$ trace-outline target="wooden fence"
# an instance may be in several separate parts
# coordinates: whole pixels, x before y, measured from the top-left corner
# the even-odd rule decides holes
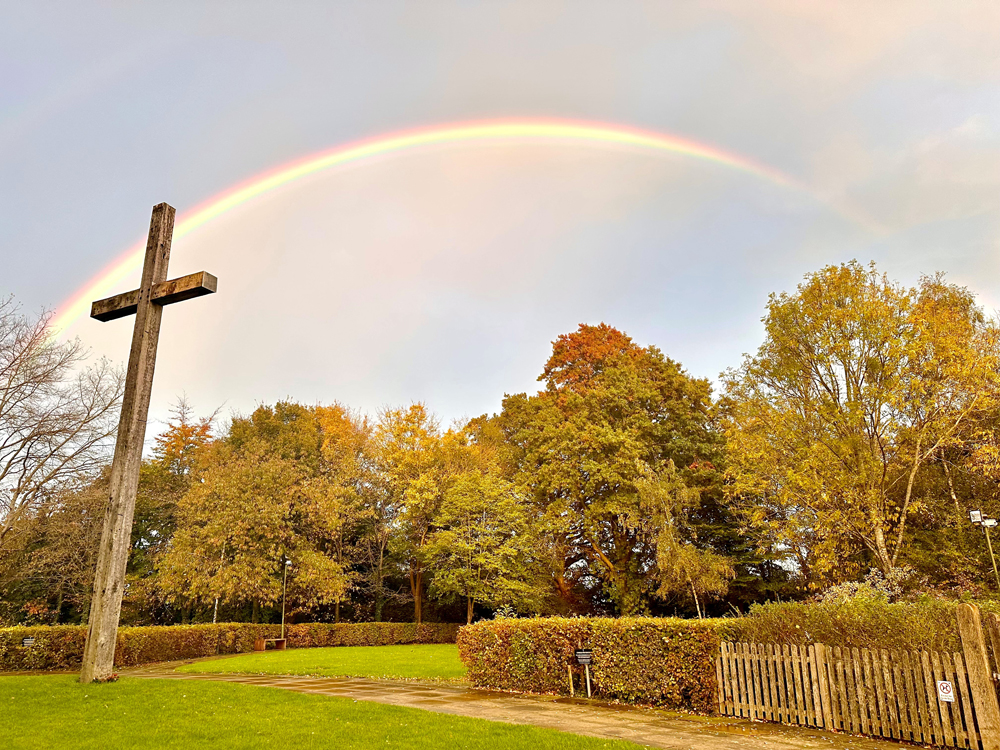
[[[821,643],[804,646],[723,642],[717,664],[719,691],[718,709],[721,714],[908,741],[922,744],[986,750],[1000,750],[1000,716],[994,677],[977,610],[964,604],[958,616],[964,652],[956,653],[827,647]]]
[[[979,735],[975,725],[963,656],[959,653],[876,651],[867,649],[827,648],[821,643],[806,647],[735,643],[724,643],[717,668],[720,684],[720,714],[808,726],[929,744],[978,749]],[[939,701],[937,681],[952,683],[954,703]]]

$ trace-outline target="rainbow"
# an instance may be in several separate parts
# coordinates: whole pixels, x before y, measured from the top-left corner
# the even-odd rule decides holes
[[[604,144],[649,150],[695,158],[748,173],[782,186],[808,192],[807,188],[788,176],[770,167],[715,147],[672,135],[611,124],[551,119],[513,119],[507,120],[446,124],[388,134],[335,147],[326,151],[308,156],[258,175],[206,201],[178,218],[173,238],[181,238],[221,215],[256,198],[302,178],[342,165],[382,155],[398,153],[426,146],[472,142],[524,140],[562,144]],[[131,248],[60,305],[50,323],[53,335],[59,335],[77,320],[89,314],[91,302],[118,292],[123,281],[142,266],[145,241]]]

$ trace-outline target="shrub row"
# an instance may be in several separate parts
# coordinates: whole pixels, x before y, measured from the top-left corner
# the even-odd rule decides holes
[[[122,668],[157,662],[252,651],[257,637],[276,638],[280,636],[280,625],[227,623],[183,626],[125,627],[119,629],[115,658],[115,667]],[[347,624],[300,624],[285,626],[289,648],[335,646],[388,645],[418,643],[455,643],[459,625],[436,623],[418,625],[411,623],[351,623]],[[0,629],[0,671],[67,670],[78,668],[81,662],[87,630],[85,626],[39,626]],[[21,646],[24,638],[35,638],[34,645]]]
[[[889,603],[875,598],[857,598],[834,602],[804,603],[772,603],[752,606],[748,616],[724,620],[721,632],[724,640],[764,643],[793,644],[823,643],[830,646],[908,650],[957,651],[961,649],[957,628],[956,611],[959,602],[928,598],[912,602]],[[995,602],[977,602],[984,612],[997,611]]]
[[[671,618],[543,618],[539,619],[500,619],[482,622],[462,628],[458,635],[459,651],[473,686],[517,692],[569,694],[568,665],[574,664],[574,651],[578,648],[592,649],[591,681],[595,696],[613,700],[711,712],[717,701],[716,660],[720,643],[717,621],[702,621]]]

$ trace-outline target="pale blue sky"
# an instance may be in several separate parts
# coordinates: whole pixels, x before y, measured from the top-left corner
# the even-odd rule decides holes
[[[904,283],[938,270],[973,288],[991,310],[1000,303],[1000,5],[994,2],[523,2],[438,2],[28,3],[0,0],[0,293],[14,293],[28,309],[53,308],[143,234],[152,204],[166,200],[182,211],[263,170],[339,143],[415,126],[491,117],[548,116],[606,121],[676,134],[737,152],[792,175],[825,199],[866,218],[855,224],[809,197],[706,162],[591,148],[516,144],[437,149],[327,173],[243,207],[175,244],[174,275],[205,268],[220,276],[220,294],[167,310],[155,389],[154,415],[183,390],[199,410],[247,408],[282,397],[342,402],[364,410],[421,399],[446,419],[497,410],[503,393],[533,389],[552,339],[582,322],[608,322],[681,361],[693,374],[713,378],[759,344],[766,294],[792,288],[806,271],[852,258],[871,260]],[[125,357],[129,324],[85,321],[71,329],[100,355]]]

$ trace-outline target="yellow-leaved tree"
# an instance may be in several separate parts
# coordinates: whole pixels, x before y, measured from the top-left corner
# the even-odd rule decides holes
[[[963,440],[964,432],[997,406],[998,332],[967,289],[946,283],[941,275],[922,278],[914,289],[895,284],[873,267],[852,262],[810,273],[794,294],[771,295],[765,318],[766,339],[754,356],[747,356],[741,367],[725,374],[730,493],[747,525],[764,532],[764,538],[789,550],[805,578],[813,583],[856,576],[869,561],[888,574],[900,563],[907,547],[907,521],[923,502],[914,491],[916,477],[941,452]]]
[[[288,581],[289,606],[303,609],[341,601],[352,581],[343,552],[343,528],[352,517],[353,489],[353,456],[357,449],[359,426],[341,409],[279,403],[273,407],[259,407],[249,418],[234,418],[227,435],[200,451],[197,481],[178,504],[177,530],[159,566],[159,585],[173,600],[207,606],[220,601],[225,605],[252,604],[255,622],[261,606],[278,604],[282,595],[282,573],[286,559],[293,564]]]

